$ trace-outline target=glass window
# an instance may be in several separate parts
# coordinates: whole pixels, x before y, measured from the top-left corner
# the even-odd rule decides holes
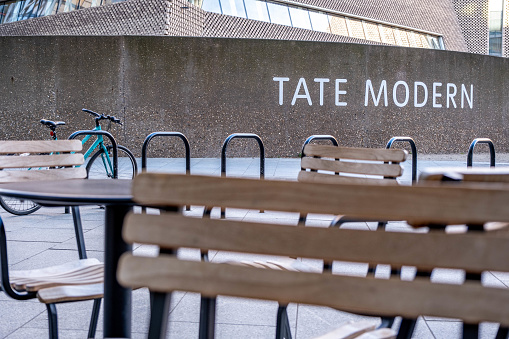
[[[278,4],[270,2],[267,2],[267,5],[269,13],[271,23],[280,24],[284,25],[291,26],[291,22],[287,5]]]
[[[496,56],[502,56],[502,38],[503,16],[503,0],[490,0],[489,3],[489,54]]]
[[[325,32],[329,33],[331,32],[329,24],[329,22],[327,14],[320,12],[313,11],[309,11],[310,21],[311,19],[312,29],[315,31]]]
[[[220,0],[221,4],[222,14],[234,16],[239,17],[246,18],[246,14],[243,0]]]
[[[289,6],[289,9],[291,20],[293,27],[301,28],[311,30],[311,24],[309,16],[308,11],[307,9],[300,8]]]
[[[37,14],[38,17],[43,16],[51,15],[56,13],[56,10],[58,2],[57,0],[49,0],[47,1],[42,3],[39,8]]]
[[[221,14],[221,7],[219,1],[220,0],[204,0],[203,2],[202,9],[209,12],[217,13]]]
[[[60,3],[58,11],[61,12],[68,12],[77,9],[78,4],[79,0],[62,0]]]
[[[25,0],[23,5],[18,15],[18,20],[23,20],[28,19],[34,17],[36,13],[38,8],[37,4],[38,0]]]
[[[245,5],[247,13],[247,18],[250,19],[268,22],[270,22],[269,16],[268,13],[267,5],[265,1],[251,0],[244,0]]]
[[[18,21],[18,16],[19,12],[22,7],[22,2],[17,1],[19,2],[11,2],[6,4],[6,9],[4,9],[4,18],[2,22],[2,23],[6,23]]]
[[[0,24],[3,23],[6,13],[8,7],[6,3],[1,3],[0,6]]]
[[[493,34],[495,33],[490,32],[489,41],[489,54],[491,55],[498,56],[502,56],[502,34],[500,33]]]

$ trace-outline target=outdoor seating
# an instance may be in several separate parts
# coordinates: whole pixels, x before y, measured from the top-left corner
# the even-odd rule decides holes
[[[55,304],[60,303],[95,299],[88,336],[94,338],[103,290],[103,264],[96,259],[87,259],[84,237],[78,207],[72,207],[75,232],[80,260],[61,265],[26,271],[10,271],[8,265],[8,257],[6,233],[4,225],[0,218],[0,254],[2,281],[2,290],[11,297],[18,300],[37,298],[46,305],[48,313],[50,338],[58,338],[58,324]],[[84,167],[76,167],[84,164],[83,154],[79,153],[83,148],[80,140],[35,140],[33,141],[0,141],[0,148],[0,179],[0,183],[42,180],[53,180],[84,179],[87,175]]]
[[[298,175],[298,182],[333,184],[347,183],[356,184],[393,185],[398,185],[397,178],[402,176],[403,169],[400,163],[405,161],[408,155],[408,151],[397,149],[353,148],[328,145],[310,144],[306,144],[303,148],[303,155],[301,161],[301,170]],[[356,220],[350,220],[349,216],[339,215],[331,226],[339,226],[343,223]],[[381,228],[385,227],[386,223],[380,220],[377,227]],[[300,220],[304,222],[304,215]]]
[[[165,337],[170,292],[177,290],[197,292],[211,298],[221,295],[273,300],[281,304],[300,303],[327,306],[350,312],[413,319],[421,315],[460,319],[464,321],[463,337],[477,336],[479,322],[486,321],[509,325],[509,296],[507,290],[485,286],[479,281],[468,281],[462,284],[431,283],[427,278],[417,277],[411,281],[362,277],[268,269],[216,263],[180,260],[171,254],[178,248],[196,248],[202,251],[214,250],[278,256],[391,265],[395,267],[412,266],[421,271],[443,268],[464,270],[468,274],[478,275],[486,271],[509,272],[505,251],[509,245],[509,238],[499,234],[478,232],[452,235],[441,232],[419,233],[381,232],[253,223],[234,220],[191,218],[175,213],[163,213],[160,215],[130,214],[123,228],[126,242],[157,245],[162,249],[158,257],[141,257],[125,254],[120,261],[118,275],[120,283],[131,288],[148,287],[153,295],[149,338]],[[172,207],[190,205],[258,209],[299,213],[344,214],[363,219],[404,220],[425,224],[483,224],[489,221],[509,222],[509,212],[504,206],[509,197],[509,190],[504,186],[466,184],[456,186],[448,185],[388,186],[349,184],[330,185],[289,182],[145,173],[135,179],[133,189],[134,200],[140,204],[155,207]],[[397,336],[401,338],[410,336],[412,329],[402,328]],[[202,337],[214,337],[212,331]],[[383,198],[391,195],[391,202]]]
[[[403,169],[400,164],[406,160],[408,152],[404,150],[394,149],[357,148],[343,147],[329,145],[307,144],[304,148],[301,164],[302,171],[299,173],[298,180],[302,182],[337,183],[354,183],[388,185],[397,185],[396,178],[400,177],[403,173]]]

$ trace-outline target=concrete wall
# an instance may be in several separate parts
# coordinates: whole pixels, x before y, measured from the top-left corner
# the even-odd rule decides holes
[[[2,97],[0,108],[0,139],[23,139],[46,138],[48,134],[37,121],[42,118],[67,121],[59,136],[66,137],[75,130],[93,128],[93,120],[79,110],[84,107],[117,116],[124,122],[124,126],[113,126],[112,131],[120,141],[139,155],[144,138],[151,132],[161,130],[182,132],[190,139],[193,157],[219,157],[222,143],[229,134],[237,132],[259,133],[265,143],[267,157],[297,156],[306,137],[313,134],[333,134],[343,145],[383,147],[390,137],[400,135],[413,137],[421,153],[466,152],[472,139],[483,136],[493,139],[499,152],[509,152],[507,122],[509,111],[509,59],[453,52],[353,44],[265,40],[174,37],[126,37],[0,37],[0,90]],[[180,141],[154,142],[150,156],[182,156]],[[231,144],[229,155],[249,156],[258,154],[253,142],[237,140]],[[377,106],[378,92],[384,82],[387,88],[387,107],[382,92]],[[418,90],[417,100],[414,99],[414,85]],[[369,79],[374,93],[366,83]],[[425,102],[424,87],[428,94]]]

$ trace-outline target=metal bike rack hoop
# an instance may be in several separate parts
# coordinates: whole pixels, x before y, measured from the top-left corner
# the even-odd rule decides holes
[[[250,133],[235,133],[228,136],[225,140],[222,147],[221,156],[221,177],[226,177],[226,154],[227,148],[230,142],[234,139],[255,139],[259,145],[260,155],[260,179],[264,179],[265,159],[265,153],[264,146],[262,140],[258,135]],[[225,210],[221,207],[221,218],[225,218]]]
[[[305,146],[314,140],[330,140],[334,146],[339,146],[337,139],[334,136],[330,135],[313,135],[309,137],[308,137],[304,143],[302,147],[301,154],[301,158],[305,156],[304,151]]]
[[[118,179],[118,150],[116,141],[112,135],[112,134],[106,131],[100,130],[95,131],[93,130],[80,130],[82,131],[77,131],[71,134],[68,139],[70,140],[74,139],[79,136],[84,135],[102,135],[107,137],[110,141],[112,145],[113,149],[113,179]]]
[[[467,156],[467,167],[472,167],[473,163],[473,152],[474,148],[476,145],[481,143],[488,144],[490,151],[490,167],[495,167],[495,150],[493,142],[490,139],[486,138],[477,138],[472,141],[472,142],[469,147],[468,153]]]
[[[265,159],[265,153],[264,146],[262,140],[258,135],[250,133],[235,133],[228,136],[225,140],[222,147],[221,156],[221,176],[226,176],[226,154],[227,148],[229,144],[232,140],[237,138],[242,139],[255,139],[258,143],[260,151],[260,179],[264,179]]]
[[[142,172],[147,166],[147,158],[148,146],[152,139],[156,137],[160,137],[164,136],[171,137],[177,137],[181,139],[184,143],[186,155],[186,174],[190,174],[191,161],[190,150],[190,145],[188,140],[186,136],[179,132],[153,132],[146,137],[142,147],[141,159],[142,165]]]
[[[416,183],[417,181],[417,151],[416,146],[414,140],[410,137],[404,137],[398,136],[390,139],[386,146],[387,150],[391,148],[394,142],[408,142],[410,145],[412,153],[412,183]]]

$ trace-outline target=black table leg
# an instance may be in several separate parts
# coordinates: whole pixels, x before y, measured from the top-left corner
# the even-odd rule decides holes
[[[104,338],[131,338],[131,289],[124,288],[119,285],[116,278],[117,267],[120,256],[125,252],[132,251],[132,246],[123,241],[121,232],[124,218],[132,207],[124,205],[107,205],[105,209],[105,275],[104,298]]]

